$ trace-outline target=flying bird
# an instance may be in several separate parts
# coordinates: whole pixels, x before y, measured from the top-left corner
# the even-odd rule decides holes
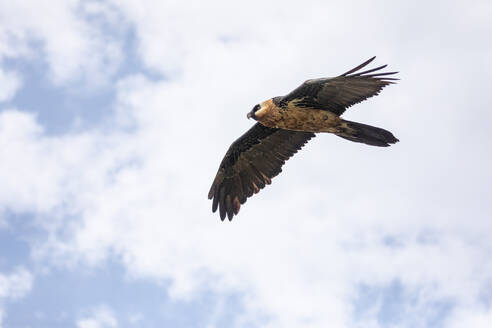
[[[319,132],[327,132],[352,141],[380,147],[386,147],[399,141],[392,133],[384,129],[342,119],[340,115],[349,107],[378,94],[386,86],[399,79],[390,76],[398,72],[380,72],[386,65],[363,71],[359,71],[373,61],[373,57],[358,66],[336,77],[312,79],[306,81],[287,95],[272,98],[254,106],[247,116],[258,122],[231,145],[222,161],[207,197],[212,200],[212,211],[219,209],[221,221],[227,216],[230,221],[247,199],[270,183],[272,178],[279,174],[284,163]]]

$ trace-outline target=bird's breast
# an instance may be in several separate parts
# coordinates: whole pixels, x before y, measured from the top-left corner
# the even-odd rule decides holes
[[[297,107],[291,103],[284,107],[276,106],[271,100],[261,103],[260,115],[257,114],[257,118],[260,123],[268,127],[299,131],[314,132],[336,132],[336,127],[340,125],[341,120],[338,116],[330,111],[312,108]]]

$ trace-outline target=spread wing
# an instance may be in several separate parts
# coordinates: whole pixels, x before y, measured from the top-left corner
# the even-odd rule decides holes
[[[377,72],[388,66],[385,65],[364,71],[357,72],[374,60],[375,56],[360,65],[339,76],[332,78],[323,78],[307,80],[300,86],[288,94],[282,97],[281,101],[285,103],[293,101],[296,106],[324,109],[328,110],[340,116],[349,107],[366,99],[376,95],[386,86],[395,82],[392,81],[399,79],[386,76],[395,74],[398,72]]]
[[[308,132],[301,132],[270,128],[257,123],[231,145],[221,163],[208,195],[208,199],[213,199],[212,210],[214,212],[219,209],[220,216],[223,221],[227,213],[229,221],[238,213],[241,205],[245,203],[247,199],[271,182],[271,179],[279,174],[284,163],[295,153],[303,147],[315,134]]]

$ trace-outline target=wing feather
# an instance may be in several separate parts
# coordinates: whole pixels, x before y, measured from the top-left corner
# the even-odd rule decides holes
[[[371,97],[378,95],[381,90],[386,86],[399,79],[392,77],[387,77],[399,72],[378,72],[388,65],[383,65],[375,68],[359,72],[359,70],[363,68],[373,61],[376,57],[373,57],[363,63],[339,76],[332,78],[323,78],[307,80],[300,86],[288,94],[281,98],[281,102],[285,103],[293,101],[298,106],[309,107],[328,110],[338,115],[343,114],[347,108]]]
[[[289,158],[306,144],[315,135],[311,133],[269,128],[257,123],[231,145],[220,165],[216,176],[209,191],[208,198],[213,199],[212,206],[213,213],[218,209],[222,221],[227,216],[230,221],[238,213],[241,205],[245,203],[247,199],[271,183],[271,179],[279,174],[283,165]]]

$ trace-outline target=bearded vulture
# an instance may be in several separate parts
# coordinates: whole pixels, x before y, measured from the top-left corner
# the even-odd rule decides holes
[[[306,81],[287,95],[271,98],[256,105],[246,116],[258,122],[231,145],[222,161],[207,197],[212,200],[212,211],[219,209],[221,221],[227,216],[230,221],[238,212],[247,199],[270,183],[272,178],[279,174],[284,163],[307,143],[316,133],[325,132],[331,133],[348,140],[373,146],[386,147],[399,141],[392,133],[384,129],[342,119],[340,115],[349,107],[378,94],[386,86],[399,79],[390,76],[398,72],[380,72],[386,65],[363,71],[359,71],[376,58],[374,56],[360,65],[336,77],[312,79]]]

